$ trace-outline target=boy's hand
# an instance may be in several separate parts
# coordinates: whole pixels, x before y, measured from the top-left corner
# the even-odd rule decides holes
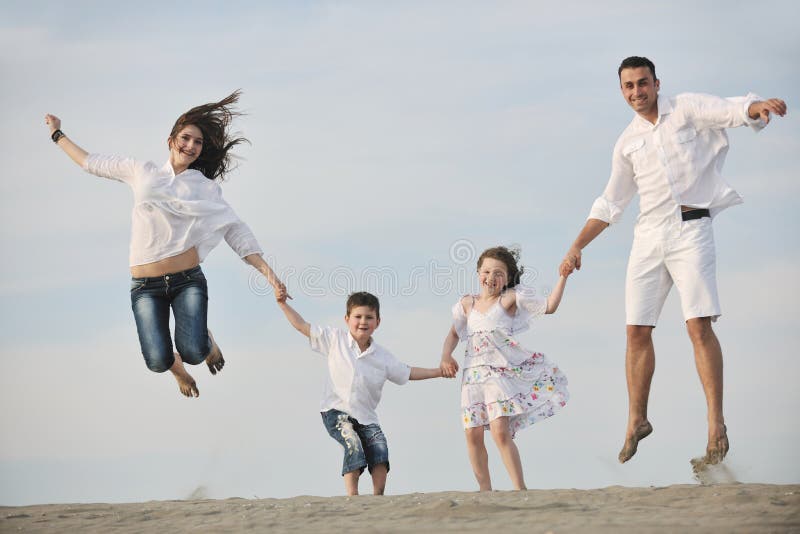
[[[446,378],[454,378],[458,371],[459,367],[457,361],[449,355],[443,355],[440,365],[440,368],[442,372],[442,376]]]
[[[288,297],[287,289],[283,283],[280,283],[274,287],[274,292],[277,303],[284,303]]]

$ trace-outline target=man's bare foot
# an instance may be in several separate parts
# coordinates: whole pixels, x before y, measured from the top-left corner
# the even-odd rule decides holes
[[[729,449],[729,442],[727,436],[727,430],[726,425],[722,424],[722,433],[714,437],[709,438],[709,441],[707,445],[706,454],[704,458],[705,463],[709,465],[714,465],[720,463],[725,457]]]
[[[653,430],[652,426],[649,421],[646,421],[637,427],[632,436],[626,437],[625,443],[618,456],[619,462],[624,463],[634,456],[637,451],[639,441],[651,434]]]
[[[179,389],[184,396],[191,397],[199,397],[199,391],[194,380],[186,370],[179,354],[176,351],[174,354],[175,360],[170,370],[178,383]]]
[[[208,330],[208,334],[211,341],[211,350],[205,361],[212,375],[214,375],[221,371],[225,364],[223,356],[219,347],[215,341],[213,336],[210,330]]]

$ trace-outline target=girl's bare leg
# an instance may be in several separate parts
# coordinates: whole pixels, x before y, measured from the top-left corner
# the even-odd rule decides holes
[[[479,491],[491,491],[492,489],[488,464],[488,454],[484,442],[484,427],[476,427],[474,428],[467,428],[465,432],[468,454],[476,479],[479,485]]]
[[[199,391],[193,378],[186,370],[182,360],[178,352],[174,352],[174,357],[175,361],[169,370],[170,370],[178,383],[179,388],[182,394],[188,397],[199,397]]]
[[[386,464],[378,464],[373,466],[371,474],[373,485],[373,495],[384,495],[388,471]]]
[[[358,483],[361,472],[359,469],[353,471],[345,473],[343,477],[344,478],[346,493],[349,496],[353,496],[358,495]]]
[[[518,449],[511,436],[508,417],[500,417],[490,422],[490,430],[493,438],[500,453],[502,459],[508,472],[515,490],[523,490],[527,489],[524,481],[520,457]]]

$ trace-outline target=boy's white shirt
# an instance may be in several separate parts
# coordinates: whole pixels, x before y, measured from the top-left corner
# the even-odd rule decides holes
[[[309,335],[311,349],[327,357],[328,372],[320,406],[322,412],[335,409],[345,412],[363,424],[378,424],[376,409],[381,397],[383,385],[387,379],[399,385],[405,384],[410,378],[411,367],[400,361],[390,352],[372,339],[369,347],[362,354],[356,341],[348,331],[337,328],[311,325]]]

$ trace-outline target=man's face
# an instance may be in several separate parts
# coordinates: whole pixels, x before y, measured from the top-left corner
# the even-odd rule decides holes
[[[624,68],[620,74],[621,91],[625,99],[635,112],[645,117],[652,117],[657,115],[657,96],[660,85],[659,80],[654,80],[652,73],[648,67]]]

